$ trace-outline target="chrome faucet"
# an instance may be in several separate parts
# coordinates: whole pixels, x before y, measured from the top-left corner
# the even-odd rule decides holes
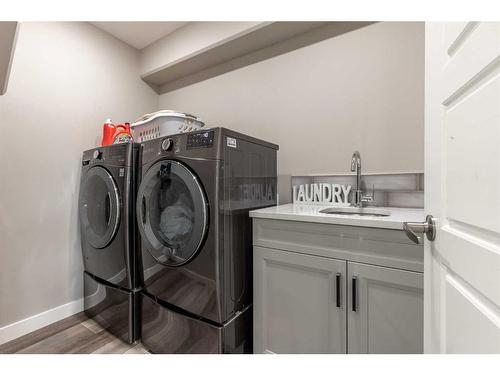
[[[374,190],[371,195],[363,194],[363,191],[361,189],[361,157],[359,151],[355,151],[352,156],[351,163],[351,172],[356,172],[356,186],[354,192],[354,200],[353,205],[356,207],[362,207],[364,203],[371,202],[373,201]]]

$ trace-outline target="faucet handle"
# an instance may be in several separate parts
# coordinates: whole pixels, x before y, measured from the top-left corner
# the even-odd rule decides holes
[[[374,194],[375,188],[374,190],[374,185],[373,183],[371,193],[369,194],[363,194],[362,199],[361,197],[362,202],[373,202],[374,200]]]

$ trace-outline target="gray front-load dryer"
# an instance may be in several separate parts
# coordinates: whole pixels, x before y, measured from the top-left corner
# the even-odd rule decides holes
[[[143,276],[142,339],[143,345],[155,353],[205,353],[252,352],[252,225],[248,214],[250,210],[276,204],[277,167],[276,163],[277,145],[222,128],[215,128],[157,139],[144,143],[142,152],[141,179],[138,191],[136,213],[140,233]]]

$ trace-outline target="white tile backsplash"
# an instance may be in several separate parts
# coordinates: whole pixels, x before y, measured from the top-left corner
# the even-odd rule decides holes
[[[402,192],[392,191],[387,193],[386,206],[391,207],[417,208],[424,208],[424,191],[406,192]]]
[[[424,173],[401,173],[399,174],[377,174],[363,175],[361,181],[361,189],[370,194],[374,187],[374,195],[375,205],[380,206],[411,208],[423,208],[424,204]],[[294,185],[314,183],[325,183],[346,185],[350,185],[354,188],[356,177],[355,175],[335,175],[323,176],[292,176],[290,191]]]

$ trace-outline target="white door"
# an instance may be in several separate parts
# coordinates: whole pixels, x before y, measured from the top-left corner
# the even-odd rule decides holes
[[[425,168],[426,212],[437,219],[437,234],[434,242],[425,239],[424,324],[424,352],[429,353],[500,353],[500,23],[427,23],[426,28],[426,71]]]

